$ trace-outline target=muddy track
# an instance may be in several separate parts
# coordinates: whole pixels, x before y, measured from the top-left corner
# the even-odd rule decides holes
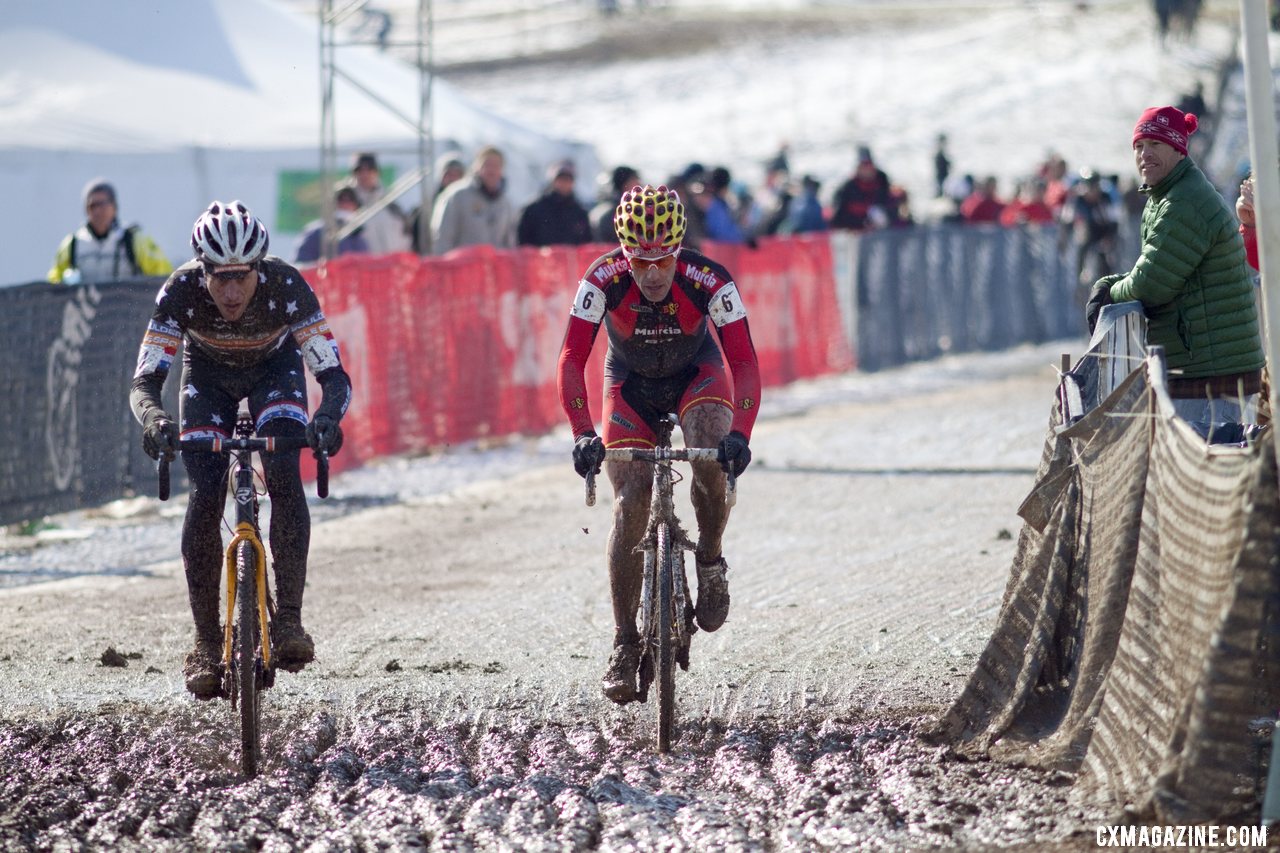
[[[118,555],[111,563],[131,570],[0,589],[0,679],[0,849],[437,849],[442,850],[889,849],[1091,848],[1098,815],[1071,802],[1066,778],[961,759],[923,735],[961,687],[995,619],[1017,529],[1016,506],[1032,483],[1054,384],[1049,349],[1006,357],[987,372],[969,365],[927,388],[882,396],[875,389],[893,376],[847,378],[813,386],[811,402],[761,420],[726,543],[734,608],[724,629],[694,636],[691,670],[678,675],[677,743],[667,758],[652,754],[653,706],[612,707],[597,693],[612,627],[602,560],[608,524],[607,500],[587,509],[580,482],[565,461],[386,506],[347,493],[350,511],[315,525],[305,613],[320,659],[300,675],[282,675],[265,699],[265,770],[254,782],[239,779],[235,719],[226,703],[196,704],[183,691],[179,669],[191,632],[179,564]],[[108,647],[123,656],[103,664]]]
[[[233,738],[224,715],[203,707],[158,716],[134,705],[105,709],[87,719],[29,721],[5,729],[2,749],[11,772],[0,785],[0,798],[11,805],[0,820],[4,849],[49,849],[62,844],[109,848],[188,846],[205,849],[390,849],[647,850],[670,846],[686,849],[850,849],[869,846],[896,850],[961,845],[979,849],[1034,838],[1062,838],[1061,817],[1070,809],[1062,777],[1013,772],[959,762],[919,737],[925,718],[758,719],[749,727],[726,727],[712,720],[688,721],[680,728],[681,748],[663,759],[652,755],[648,728],[620,719],[605,727],[583,722],[488,725],[483,719],[447,722],[432,718],[412,701],[378,703],[352,714],[337,707],[271,714],[264,743],[270,756],[259,779],[243,784],[225,744]]]

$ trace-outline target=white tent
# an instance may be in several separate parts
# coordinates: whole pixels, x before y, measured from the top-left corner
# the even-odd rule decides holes
[[[116,185],[122,222],[142,224],[176,264],[189,258],[189,226],[212,199],[242,199],[273,229],[279,212],[288,207],[286,175],[320,170],[321,81],[319,23],[268,0],[116,0],[6,0],[0,19],[0,193],[8,202],[0,206],[0,286],[42,279],[61,239],[84,219],[80,192],[88,180],[101,175]],[[518,207],[537,194],[550,164],[566,157],[576,160],[580,174],[595,175],[599,163],[590,145],[551,138],[472,104],[439,78],[432,87],[432,121],[437,151],[457,149],[465,159],[487,143],[499,146],[506,154],[509,193]],[[418,138],[405,121],[339,78],[333,90],[339,173],[347,169],[351,152],[371,149],[400,175],[418,165]],[[420,91],[418,71],[371,48],[346,46],[338,49],[337,62],[342,71],[410,117],[419,115]],[[274,229],[272,250],[289,257],[296,234]],[[416,188],[402,199],[407,208],[417,203]]]

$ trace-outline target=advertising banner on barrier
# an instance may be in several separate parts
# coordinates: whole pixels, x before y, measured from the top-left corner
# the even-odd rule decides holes
[[[475,245],[438,258],[345,256],[305,273],[318,293],[353,382],[353,404],[344,424],[347,444],[333,465],[335,472],[382,454],[417,451],[488,437],[542,432],[564,422],[556,390],[558,361],[569,312],[581,274],[608,246],[524,248],[508,252]],[[850,368],[854,362],[839,314],[827,241],[821,238],[765,242],[757,249],[717,245],[711,251],[726,258],[745,298],[765,384],[773,385]],[[601,335],[594,349],[587,380],[593,414],[599,416],[606,342]]]
[[[0,289],[0,316],[8,343],[0,357],[0,385],[6,405],[0,409],[0,524],[103,503],[132,491],[156,494],[154,465],[140,450],[140,428],[128,410],[127,397],[141,337],[153,307],[158,279],[72,287],[40,283]],[[176,387],[165,396],[169,404],[176,406]]]
[[[353,383],[353,402],[344,423],[346,444],[332,466],[338,472],[390,454],[421,452],[465,441],[543,432],[564,422],[555,387],[558,362],[569,311],[581,274],[609,245],[498,250],[483,245],[461,249],[442,257],[348,255],[303,271],[319,297]],[[957,350],[993,349],[1075,333],[1082,321],[1071,303],[1070,278],[1050,231],[921,226],[857,235],[810,235],[762,240],[754,247],[709,243],[702,248],[732,273],[745,302],[765,386],[772,386],[857,367],[876,369]],[[150,280],[77,288],[40,283],[0,290],[9,340],[31,343],[6,348],[0,375],[9,405],[0,415],[0,523],[31,518],[136,494],[154,494],[154,466],[139,450],[139,432],[126,403],[139,341],[160,281]],[[605,339],[595,344],[587,375],[590,406],[599,418]],[[166,384],[166,405],[176,412],[177,378]],[[304,472],[314,471],[309,454],[303,453]],[[313,412],[318,392],[310,381]]]

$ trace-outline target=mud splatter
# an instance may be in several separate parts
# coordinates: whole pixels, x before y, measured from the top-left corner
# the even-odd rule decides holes
[[[406,701],[364,708],[350,717],[323,706],[267,715],[262,775],[247,783],[238,775],[235,724],[218,704],[162,714],[137,706],[121,705],[86,719],[50,717],[0,725],[0,762],[11,771],[0,781],[0,847],[6,850],[136,846],[235,849],[612,849],[921,849],[940,846],[979,849],[1017,844],[1074,844],[1087,816],[1070,804],[1061,777],[962,760],[918,737],[927,718],[758,721],[743,729],[697,720],[681,724],[673,753],[655,756],[645,721],[558,724],[432,719]]]

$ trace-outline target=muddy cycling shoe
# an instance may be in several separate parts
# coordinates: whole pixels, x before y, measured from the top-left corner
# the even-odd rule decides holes
[[[314,660],[314,642],[297,619],[281,618],[271,624],[272,646],[276,666],[290,672],[298,672]]]
[[[637,700],[637,674],[640,658],[640,644],[620,644],[613,648],[608,667],[601,683],[602,691],[607,698],[621,706]]]
[[[710,563],[697,562],[698,590],[698,597],[695,609],[695,617],[698,627],[708,632],[715,632],[726,620],[730,605],[730,598],[726,576],[728,568],[726,561],[722,557]]]
[[[183,670],[187,690],[200,700],[210,700],[222,695],[223,666],[221,661],[222,655],[222,646],[219,640],[197,640],[196,646],[186,657]]]

